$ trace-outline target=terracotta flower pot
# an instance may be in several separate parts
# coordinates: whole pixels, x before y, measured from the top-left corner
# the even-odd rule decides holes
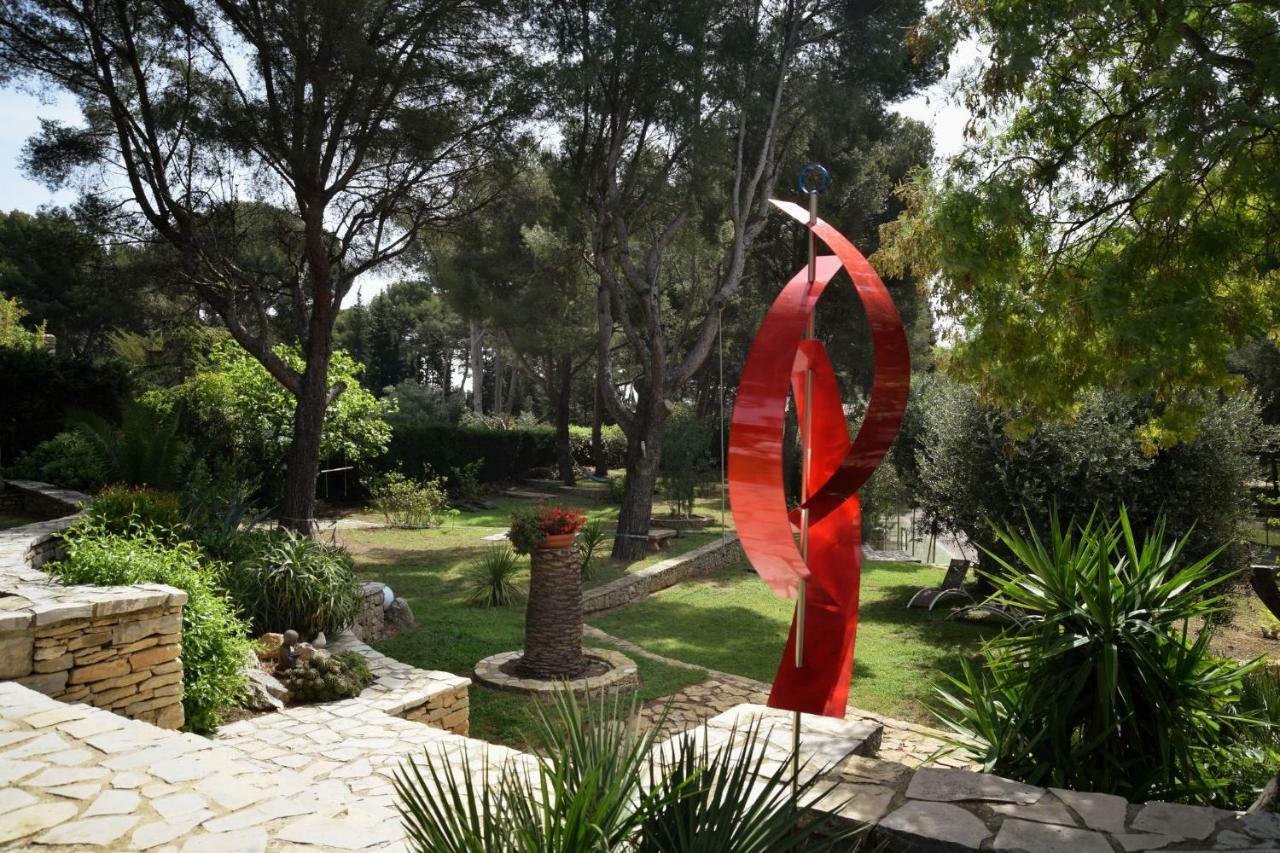
[[[572,547],[576,535],[572,533],[563,533],[565,534],[546,535],[541,543],[540,547],[544,549],[560,549]]]

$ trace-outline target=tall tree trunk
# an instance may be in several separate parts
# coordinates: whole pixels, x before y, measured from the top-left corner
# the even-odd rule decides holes
[[[646,554],[654,494],[658,479],[664,431],[665,415],[658,412],[662,405],[646,404],[643,392],[637,412],[637,426],[629,436],[626,463],[626,485],[612,552],[613,558],[631,560],[641,559]]]
[[[605,456],[604,446],[602,434],[604,402],[598,381],[593,384],[594,395],[591,446],[592,458],[594,467],[593,474],[600,479],[608,476],[608,465]]]
[[[474,413],[478,415],[483,414],[483,378],[484,372],[482,360],[483,356],[482,347],[482,328],[477,321],[471,320],[469,325],[470,333],[470,346],[469,365],[471,374],[472,396],[472,408]]]
[[[292,440],[286,455],[286,467],[279,519],[281,525],[304,535],[310,535],[314,527],[316,482],[319,474],[321,444],[324,421],[329,400],[328,376],[330,349],[328,342],[315,341],[307,346],[307,365],[302,377],[301,392],[297,397],[293,421]]]
[[[555,410],[556,445],[558,476],[562,483],[568,487],[576,484],[570,432],[570,405],[572,389],[572,370],[571,357],[566,355],[559,358],[556,363],[556,375],[554,379],[557,389],[554,400]]]
[[[496,341],[493,350],[493,356],[492,371],[494,379],[493,386],[493,406],[491,410],[494,415],[501,416],[507,412],[504,403],[504,376],[501,344]]]
[[[511,376],[507,394],[505,398],[507,402],[506,413],[510,414],[515,413],[520,403],[521,381],[521,371],[517,363],[513,363],[510,372]]]

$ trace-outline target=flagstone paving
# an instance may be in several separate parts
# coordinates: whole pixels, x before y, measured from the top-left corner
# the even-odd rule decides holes
[[[429,752],[457,773],[465,766],[475,777],[490,777],[507,765],[533,762],[530,756],[388,714],[356,699],[326,705],[301,707],[228,725],[214,739],[164,730],[86,706],[63,704],[12,682],[0,683],[0,846],[18,845],[50,850],[95,848],[170,851],[262,851],[300,845],[317,850],[403,850],[402,836],[391,777],[407,755]]]

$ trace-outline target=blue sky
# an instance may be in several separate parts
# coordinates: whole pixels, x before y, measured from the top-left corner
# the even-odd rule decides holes
[[[68,190],[53,192],[23,174],[20,164],[21,153],[26,140],[38,131],[40,118],[77,123],[80,115],[73,98],[59,93],[37,95],[12,89],[0,89],[0,194],[0,209],[33,212],[45,205],[67,205],[74,201],[76,194]],[[942,159],[960,150],[966,113],[950,96],[957,74],[977,57],[976,45],[963,43],[952,58],[953,73],[949,78],[895,107],[898,112],[924,122],[934,131],[936,153]],[[388,276],[366,275],[356,286],[366,302],[383,289],[399,275]]]

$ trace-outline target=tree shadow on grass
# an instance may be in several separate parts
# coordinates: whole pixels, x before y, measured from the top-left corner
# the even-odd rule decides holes
[[[952,607],[930,611],[924,608],[908,608],[907,603],[919,588],[911,585],[879,587],[875,598],[862,600],[859,609],[859,623],[911,628],[921,641],[937,647],[948,648],[960,644],[972,644],[974,651],[985,640],[999,633],[999,627],[946,619]]]

